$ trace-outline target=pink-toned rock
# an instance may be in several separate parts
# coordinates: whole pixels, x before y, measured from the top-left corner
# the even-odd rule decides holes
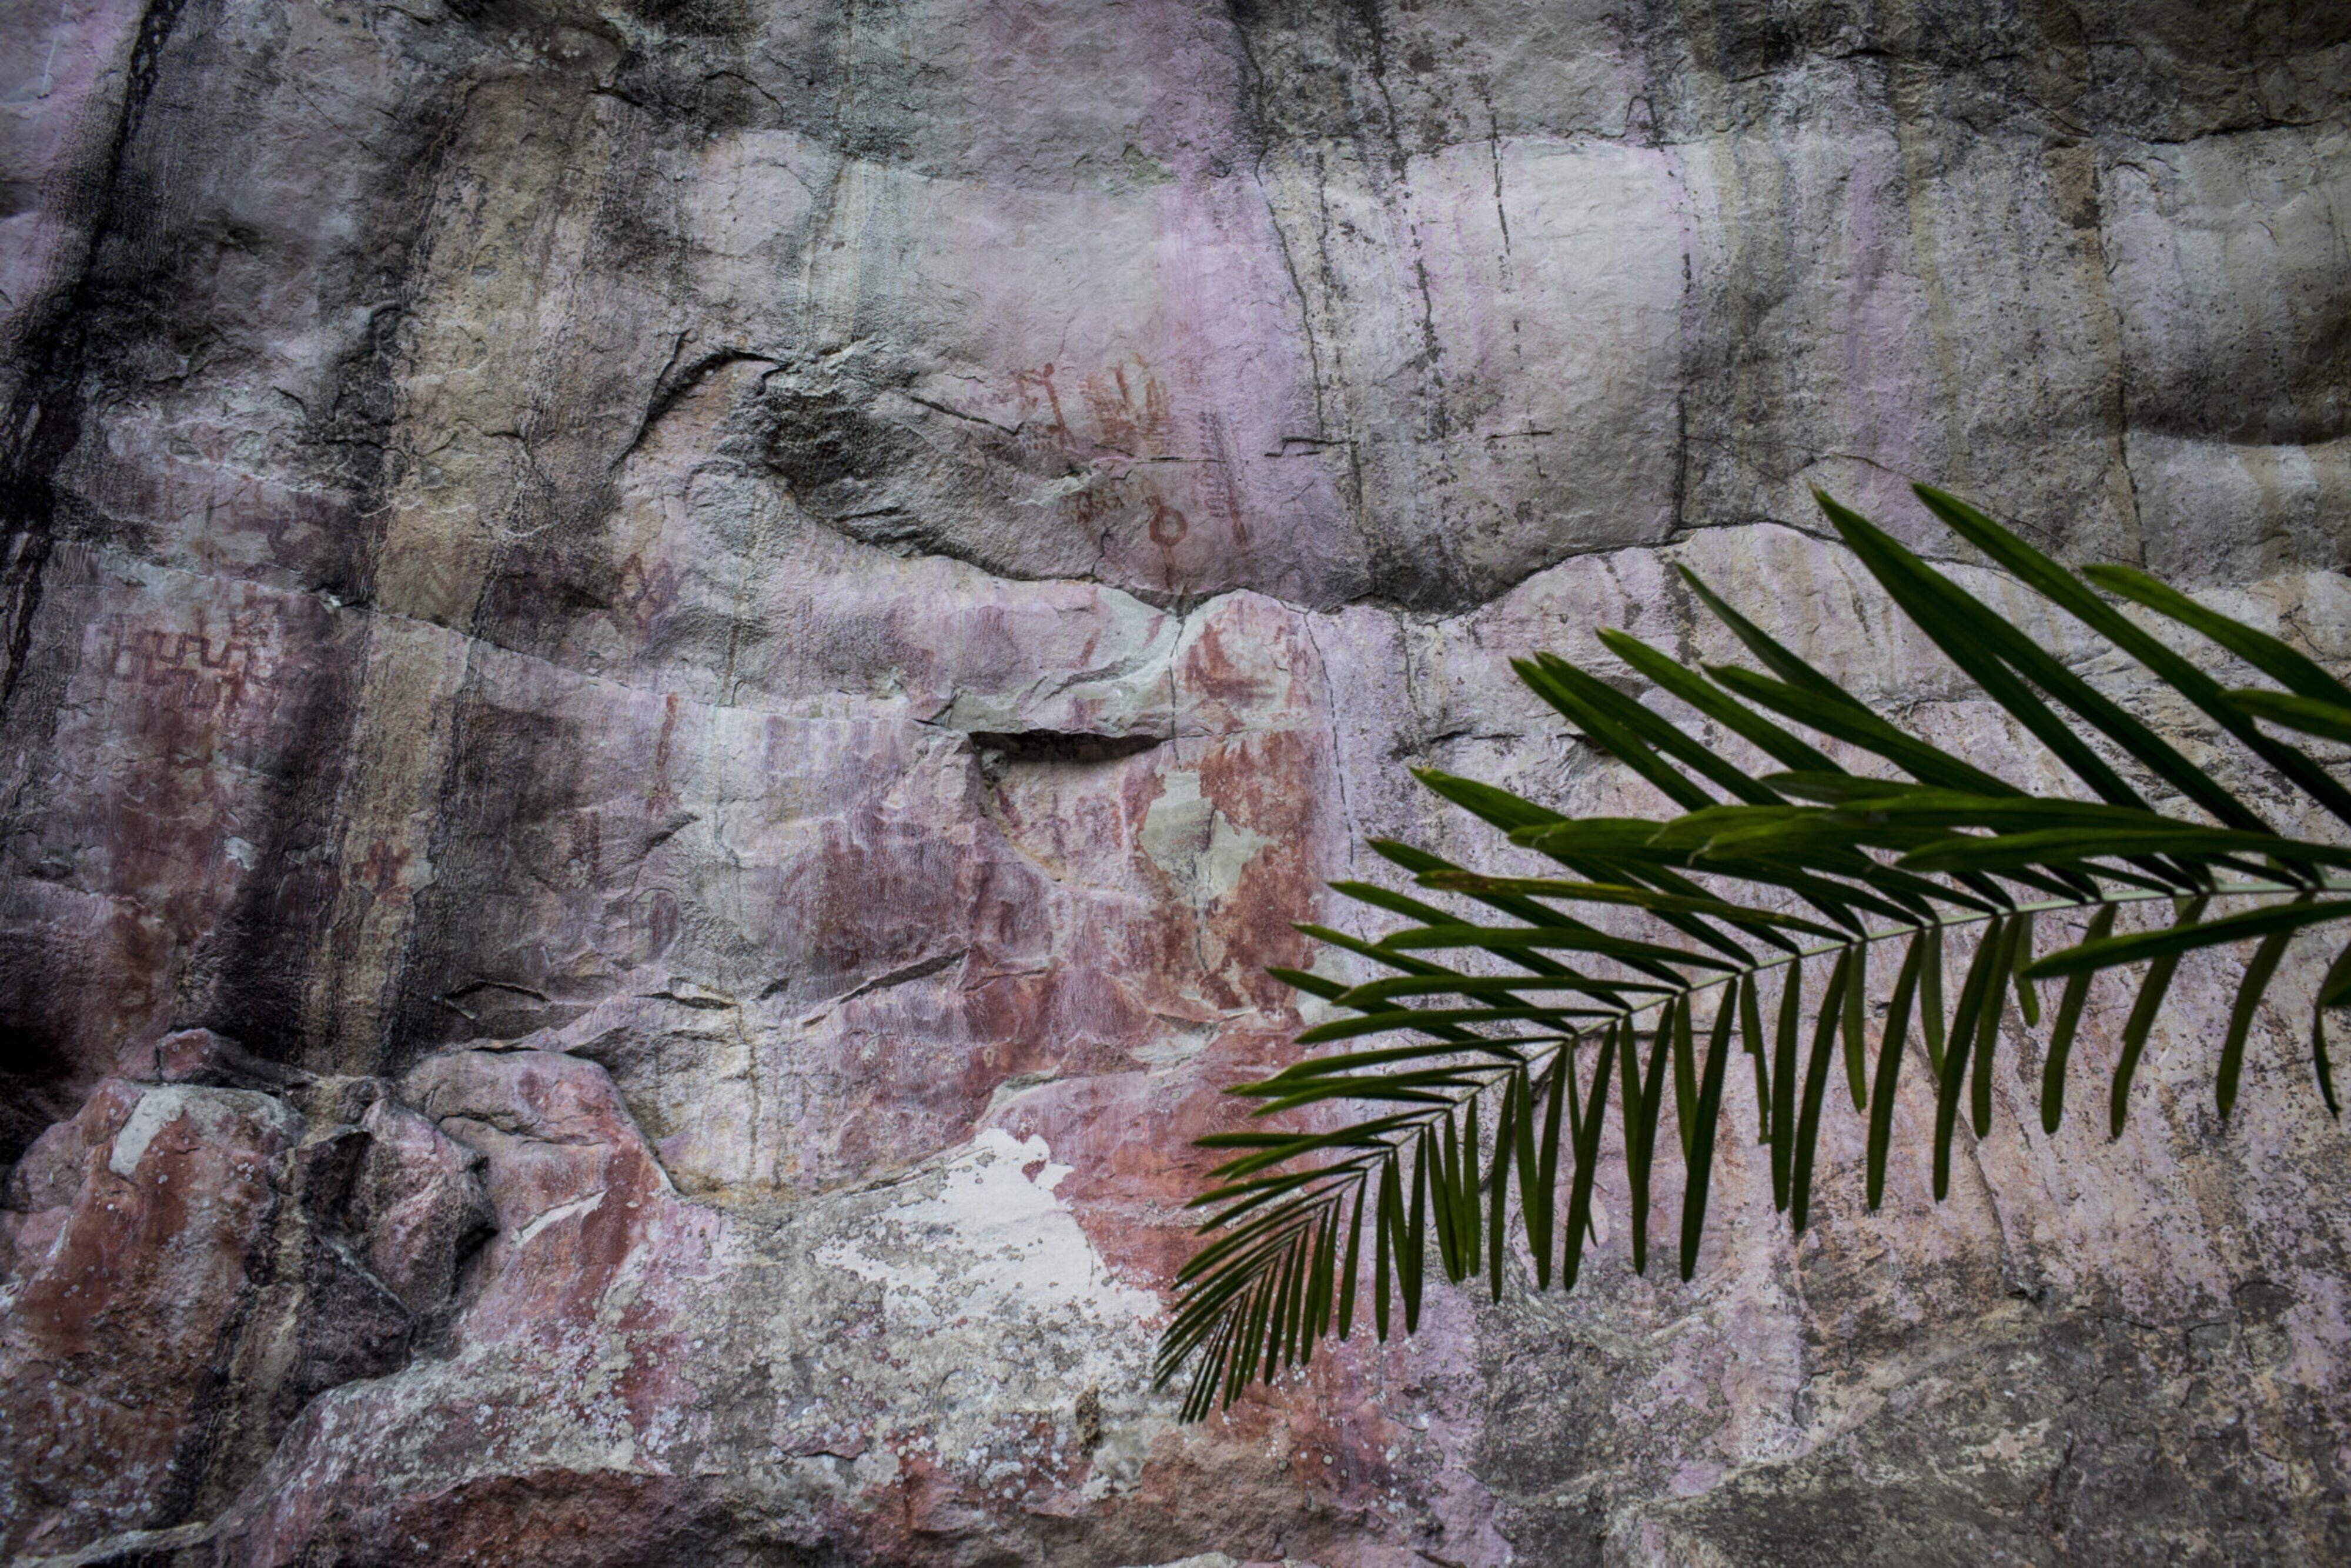
[[[280,1202],[272,1176],[300,1132],[300,1119],[272,1097],[246,1092],[177,1085],[148,1088],[110,1080],[72,1121],[55,1127],[26,1155],[11,1181],[13,1249],[0,1318],[0,1417],[16,1458],[0,1476],[0,1543],[19,1552],[78,1545],[93,1535],[168,1519],[176,1494],[193,1481],[180,1464],[182,1447],[204,1417],[226,1342],[239,1327],[259,1248]]]
[[[404,1111],[371,1111],[381,1147],[400,1150],[410,1161],[393,1191],[475,1174],[442,1146],[452,1139],[474,1153],[498,1230],[471,1270],[475,1282],[444,1357],[413,1364],[404,1375],[330,1393],[305,1411],[267,1468],[222,1521],[213,1548],[226,1564],[291,1564],[326,1540],[350,1542],[354,1561],[405,1561],[419,1552],[437,1561],[494,1563],[550,1531],[564,1537],[552,1561],[605,1562],[633,1552],[683,1552],[717,1495],[691,1472],[673,1473],[673,1451],[707,1419],[696,1411],[693,1350],[680,1318],[722,1254],[718,1218],[677,1198],[600,1067],[572,1056],[527,1051],[456,1051],[427,1060],[402,1086],[430,1122]],[[360,1211],[391,1221],[402,1244],[415,1238],[398,1206]]]
[[[494,1215],[476,1176],[484,1156],[447,1137],[427,1119],[387,1098],[371,1104],[359,1125],[369,1140],[345,1205],[345,1214],[369,1269],[415,1313],[430,1313],[447,1301],[456,1281],[456,1270],[478,1240],[494,1228]]]
[[[139,1040],[124,1051],[115,1064],[116,1075],[131,1080],[162,1083],[241,1087],[266,1084],[280,1087],[301,1080],[305,1075],[278,1064],[258,1060],[238,1043],[208,1029],[177,1030],[150,1040]]]
[[[1530,863],[1410,780],[1426,762],[1592,812],[1656,808],[1510,678],[1513,655],[1597,657],[1594,623],[1722,658],[1675,572],[1688,565],[1840,679],[2038,789],[2061,782],[1816,533],[1815,482],[1946,554],[1905,481],[1946,481],[2068,554],[2146,563],[2346,666],[2351,13],[2284,0],[1648,5],[1520,1],[906,0],[893,5],[21,2],[0,27],[0,1159],[25,1155],[0,1223],[10,1281],[8,1399],[85,1400],[0,1453],[10,1521],[50,1552],[219,1561],[1411,1565],[1590,1562],[2333,1560],[2351,1536],[2346,1144],[2308,1099],[2293,1019],[2316,977],[2294,958],[2227,1125],[2206,1108],[2227,964],[2185,965],[2124,1139],[2036,1132],[2029,1046],[2002,1055],[2001,1118],[1942,1207],[1926,1201],[1915,1081],[1884,1214],[1858,1211],[1855,1124],[1830,1118],[1816,1228],[1795,1245],[1738,1139],[1696,1281],[1631,1276],[1618,1154],[1600,1179],[1601,1253],[1573,1299],[1441,1301],[1412,1345],[1351,1344],[1202,1427],[1178,1430],[1147,1369],[1207,1159],[1184,1140],[1238,1124],[1226,1086],[1288,1062],[1303,1013],[1267,965],[1352,966],[1291,922],[1382,925],[1320,884],[1393,874],[1364,844],[1391,834],[1484,866]],[[109,1237],[111,1151],[144,1105],[246,1106],[217,1149],[284,1144],[263,1178],[203,1149],[125,1210],[93,1297],[57,1270]],[[2135,689],[2070,627],[1985,574],[1968,580],[2098,679]],[[112,1327],[68,1355],[23,1311],[36,1298]],[[2101,994],[2077,1061],[2110,1062],[2116,1000]],[[2184,725],[2199,763],[2267,789]]]

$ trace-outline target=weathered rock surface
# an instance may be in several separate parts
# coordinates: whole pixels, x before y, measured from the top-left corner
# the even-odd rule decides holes
[[[1832,1124],[1826,1223],[1792,1247],[1736,1150],[1697,1283],[1628,1274],[1623,1182],[1603,1175],[1604,1261],[1576,1297],[1443,1304],[1416,1343],[1324,1355],[1290,1387],[1184,1430],[1144,1376],[1221,1087],[1285,1060],[1300,1018],[1263,967],[1332,961],[1290,927],[1383,832],[1494,864],[1504,851],[1416,790],[1404,764],[1425,759],[1590,809],[1636,799],[1511,684],[1507,660],[1615,622],[1677,649],[1704,638],[1669,568],[1688,563],[1815,660],[2032,779],[2028,753],[1808,530],[1814,483],[1943,548],[1900,487],[1913,475],[1969,491],[2069,556],[2142,561],[2351,665],[2351,11],[2291,0],[1818,3],[1179,0],[81,1],[0,11],[0,1549],[58,1562],[1080,1564],[2338,1561],[2351,1554],[2351,1231],[2335,1199],[2351,1161],[2304,1082],[2307,964],[2284,977],[2232,1123],[2206,1108],[2226,965],[2188,966],[2123,1139],[2024,1125],[2032,1048],[2010,1051],[2005,1114],[1942,1207],[1899,1160],[1885,1213],[1860,1212],[1858,1128]],[[2129,680],[2007,588],[1979,579],[2101,679]],[[2112,1060],[2110,1018],[2079,1047],[2085,1078]]]

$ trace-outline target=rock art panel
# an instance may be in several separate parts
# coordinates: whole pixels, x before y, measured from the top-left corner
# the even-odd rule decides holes
[[[2066,556],[2140,562],[2350,668],[2342,526],[2351,19],[2297,4],[1200,4],[1194,0],[188,5],[0,9],[0,1537],[32,1562],[1474,1565],[1869,1558],[2331,1562],[2347,1552],[2344,1144],[2301,1085],[2308,963],[2289,965],[2226,1125],[2198,1087],[2230,996],[2224,959],[2187,964],[2119,1142],[2020,1117],[2038,1060],[2006,1051],[2000,1119],[1945,1206],[1897,1159],[1884,1214],[1860,1211],[1858,1128],[1831,1123],[1820,1227],[1792,1245],[1733,1149],[1703,1270],[1689,1288],[1625,1269],[1626,1188],[1608,1154],[1594,1276],[1574,1298],[1444,1301],[1412,1343],[1352,1343],[1202,1427],[1178,1429],[1145,1372],[1207,1160],[1186,1139],[1235,1124],[1225,1087],[1284,1065],[1316,1017],[1266,967],[1347,967],[1292,922],[1378,928],[1322,883],[1395,877],[1365,843],[1391,834],[1482,866],[1524,862],[1409,779],[1426,762],[1596,812],[1654,807],[1513,683],[1508,661],[1539,647],[1596,659],[1595,623],[1719,658],[1673,569],[1687,564],[1820,664],[2032,789],[2062,783],[1817,537],[1816,483],[1946,556],[1907,480],[1963,488]],[[1966,580],[2118,693],[2131,682],[2010,583]],[[2220,739],[2161,713],[2191,757],[2251,783]],[[2116,998],[2099,996],[2079,1065],[2111,1061]]]

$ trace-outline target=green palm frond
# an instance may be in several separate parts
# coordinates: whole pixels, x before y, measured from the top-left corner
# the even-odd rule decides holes
[[[1661,1145],[1686,1171],[1676,1246],[1685,1281],[1698,1255],[1731,1056],[1748,1057],[1775,1204],[1800,1235],[1810,1222],[1820,1126],[1840,1097],[1866,1120],[1865,1199],[1881,1204],[1900,1073],[1915,1059],[1934,1088],[1933,1194],[1945,1197],[1957,1126],[1987,1134],[2003,1019],[2049,1030],[2041,1092],[2043,1127],[2054,1133],[2093,976],[2141,967],[2109,1094],[2109,1129],[2123,1131],[2131,1080],[2182,956],[2205,948],[2250,945],[2213,1082],[2220,1114],[2233,1109],[2253,1015],[2299,933],[2351,916],[2351,845],[2289,834],[2016,626],[1865,518],[1820,496],[1830,523],[1896,604],[1953,664],[2081,782],[2084,799],[2033,796],[1876,714],[1685,572],[1697,595],[1761,666],[1687,665],[1617,630],[1598,636],[1629,669],[1780,768],[1759,774],[1585,670],[1547,653],[1514,664],[1531,690],[1680,810],[1667,819],[1569,818],[1495,786],[1421,768],[1430,789],[1557,864],[1559,876],[1487,876],[1400,842],[1371,846],[1447,906],[1365,883],[1333,889],[1406,922],[1373,943],[1318,925],[1301,930],[1385,972],[1360,985],[1290,969],[1275,975],[1336,1011],[1299,1042],[1337,1047],[1231,1092],[1258,1101],[1257,1117],[1328,1106],[1312,1130],[1229,1132],[1200,1142],[1229,1155],[1194,1206],[1209,1211],[1157,1362],[1162,1386],[1192,1369],[1183,1414],[1196,1419],[1369,1318],[1378,1336],[1418,1326],[1430,1254],[1448,1283],[1481,1281],[1499,1300],[1514,1216],[1539,1289],[1572,1288],[1582,1272],[1603,1130],[1614,1109],[1626,1166],[1634,1269],[1648,1267],[1652,1183]],[[2351,825],[2351,790],[2279,731],[2351,742],[2351,691],[2287,644],[2123,567],[2068,570],[1965,503],[1922,486],[1920,499],[1959,535],[2196,708],[2310,804]],[[2284,689],[2228,688],[2148,629],[2159,618],[2210,641]],[[2351,945],[2322,980],[2309,1035],[2318,1090],[2335,1112],[2323,1018],[2351,997]],[[1872,966],[1894,973],[1883,1027],[1870,1039]],[[1881,758],[1905,778],[1850,772],[1829,753]],[[2063,924],[2081,925],[2080,940],[2053,947]]]

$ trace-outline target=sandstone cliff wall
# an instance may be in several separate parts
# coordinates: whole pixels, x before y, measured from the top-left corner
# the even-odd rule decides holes
[[[1219,1088],[1285,1060],[1300,1019],[1262,967],[1319,958],[1292,927],[1383,831],[1490,863],[1499,852],[1409,784],[1417,759],[1594,807],[1625,788],[1512,687],[1507,659],[1614,623],[1689,646],[1684,562],[1827,667],[2028,773],[2020,748],[1815,536],[1807,487],[1822,484],[1940,551],[1904,479],[1964,490],[2071,557],[2136,560],[2351,661],[2351,9],[2314,0],[19,0],[0,8],[0,1549],[81,1563],[1164,1563],[1198,1554],[1343,1565],[2341,1561],[2351,1554],[2351,1159],[2307,1091],[2290,971],[2232,1124],[2205,1100],[2225,969],[2190,967],[2122,1141],[2005,1114],[1941,1209],[1900,1159],[1885,1215],[1859,1213],[1857,1129],[1833,1131],[1828,1224],[1792,1247],[1735,1150],[1699,1281],[1633,1279],[1619,1240],[1574,1298],[1443,1305],[1414,1344],[1351,1348],[1226,1418],[1179,1430],[1144,1377]]]

